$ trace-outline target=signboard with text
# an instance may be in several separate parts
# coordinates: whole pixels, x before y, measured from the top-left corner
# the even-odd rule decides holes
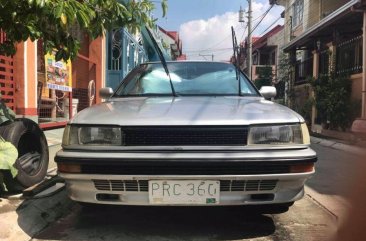
[[[55,60],[55,53],[51,54],[47,54],[46,53],[45,58],[46,82],[49,89],[53,89],[58,90],[70,92],[72,91],[72,82],[71,75],[72,77],[71,65],[71,61],[69,60],[66,62],[62,60],[58,61]]]

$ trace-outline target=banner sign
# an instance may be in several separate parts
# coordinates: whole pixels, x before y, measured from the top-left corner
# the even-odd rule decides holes
[[[55,52],[52,54],[46,54],[45,56],[45,60],[46,80],[48,89],[52,89],[70,92],[72,91],[72,78],[71,61],[69,60],[66,62],[62,60],[56,62],[55,57]]]

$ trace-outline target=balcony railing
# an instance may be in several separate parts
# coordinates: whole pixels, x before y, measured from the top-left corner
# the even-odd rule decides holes
[[[336,74],[348,74],[348,75],[360,73],[362,72],[362,35],[361,35],[348,40],[337,44],[336,49]]]
[[[264,75],[268,75],[268,73],[270,70],[271,68],[272,72],[272,76],[270,77],[274,78],[276,74],[276,66],[274,65],[253,65],[252,68],[252,80],[255,80],[259,78]]]

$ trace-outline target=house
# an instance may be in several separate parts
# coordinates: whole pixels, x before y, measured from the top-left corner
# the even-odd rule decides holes
[[[309,106],[308,103],[316,93],[309,81],[311,77],[319,80],[318,84],[323,83],[321,78],[340,78],[340,76],[347,76],[352,85],[350,94],[352,103],[360,103],[358,108],[356,104],[352,104],[351,108],[356,108],[357,114],[359,118],[354,121],[352,130],[366,133],[366,70],[366,48],[364,48],[366,37],[366,1],[362,0],[270,0],[270,3],[281,5],[285,7],[284,15],[285,19],[284,34],[284,43],[283,50],[288,53],[292,71],[289,89],[293,91],[294,99],[291,101],[293,106],[301,109],[305,106]],[[319,105],[314,105],[308,114],[308,120],[313,131],[322,132],[327,126],[323,124],[331,124],[329,116],[325,116]],[[326,95],[315,97],[315,102],[319,103],[319,99],[326,98]]]
[[[37,40],[33,42],[29,40],[17,44],[17,53],[13,56],[0,56],[0,89],[3,99],[9,107],[13,109],[18,116],[29,118],[40,123],[41,128],[52,128],[64,126],[73,113],[92,104],[100,101],[98,93],[93,93],[93,99],[89,98],[88,93],[88,86],[93,79],[94,89],[98,89],[104,86],[105,80],[103,72],[103,48],[105,40],[101,37],[91,41],[88,36],[81,32],[77,35],[82,46],[76,59],[67,63],[62,61],[58,62],[54,62],[54,55],[46,55],[43,51],[43,44],[41,40]],[[1,41],[6,41],[6,34],[1,32]],[[72,108],[72,100],[74,103],[74,111]]]
[[[253,43],[252,52],[252,79],[255,81],[259,76],[259,72],[263,69],[268,68],[272,68],[273,77],[272,77],[275,81],[277,74],[277,65],[279,61],[279,46],[283,46],[283,34],[284,26],[277,25],[268,32],[259,38]]]
[[[247,58],[248,50],[248,38],[246,37],[244,41],[243,41],[239,44],[238,57],[240,69],[246,73],[248,73],[248,62]],[[252,47],[259,38],[260,40],[260,37],[253,37],[251,38],[252,42]],[[234,56],[232,56],[230,60],[230,62],[234,63],[236,61]],[[251,77],[250,79],[252,79]]]
[[[102,101],[97,90],[106,86],[115,88],[126,75],[137,65],[148,60],[158,60],[151,39],[143,27],[141,32],[132,34],[125,28],[117,28],[102,37],[92,40],[86,33],[76,29],[74,30],[81,44],[81,48],[76,58],[72,61],[62,61],[56,62],[53,54],[44,54],[42,40],[33,41],[29,40],[16,45],[17,51],[15,55],[10,57],[0,55],[0,91],[3,99],[10,108],[14,110],[18,117],[26,117],[38,122],[42,129],[63,127],[74,114],[91,105]],[[173,53],[176,53],[175,47],[179,47],[178,52],[182,59],[181,49],[182,43],[176,32],[171,48]],[[154,37],[160,44],[158,26],[152,29]],[[6,34],[1,32],[0,41],[6,41]],[[168,53],[160,46],[166,57]]]
[[[158,29],[161,34],[162,45],[165,50],[169,53],[172,60],[176,60],[178,59],[182,60],[186,58],[182,55],[182,42],[177,31],[168,31],[159,26]]]
[[[278,81],[278,74],[277,67],[280,61],[281,48],[284,44],[284,40],[283,36],[284,32],[284,26],[278,25],[260,37],[252,37],[252,58],[251,75],[250,79],[254,82],[257,87],[259,88],[264,85],[275,85],[278,89],[277,94],[278,92],[277,98],[282,100],[284,96],[284,87]],[[248,44],[247,38],[239,44],[238,58],[240,69],[247,73],[248,73],[248,64],[247,60]],[[233,55],[230,60],[231,63],[235,63],[236,60]]]

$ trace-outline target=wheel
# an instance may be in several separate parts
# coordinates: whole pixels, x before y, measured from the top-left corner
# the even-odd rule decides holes
[[[12,143],[18,149],[18,158],[14,166],[18,169],[18,173],[15,179],[22,187],[29,187],[43,180],[47,172],[49,157],[47,141],[43,131],[39,128],[38,124],[29,119],[24,118],[20,118],[15,120],[15,121],[0,128],[0,132],[5,140]],[[8,182],[10,186],[15,186],[17,190],[20,188],[9,180],[3,180]]]

